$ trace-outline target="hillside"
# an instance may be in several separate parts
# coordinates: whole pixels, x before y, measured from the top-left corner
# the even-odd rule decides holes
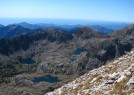
[[[125,37],[126,35],[133,36],[134,36],[134,24],[132,24],[128,25],[129,26],[122,28],[124,29],[121,29],[116,32],[110,33],[110,36],[119,37]]]
[[[121,95],[133,95],[134,93],[134,58],[134,50],[117,59],[112,62],[108,63],[108,64],[97,69],[92,70],[89,72],[85,74],[79,78],[78,78],[72,82],[69,83],[65,85],[58,89],[57,89],[53,92],[51,92],[44,95],[114,95],[112,94]]]

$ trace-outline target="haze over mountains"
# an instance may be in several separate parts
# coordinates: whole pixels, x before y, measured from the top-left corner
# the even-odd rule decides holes
[[[128,25],[126,24],[120,24],[114,25],[116,24],[108,25],[103,24],[99,25],[83,25],[79,24],[73,25],[66,25],[50,24],[42,24],[44,23],[36,24],[32,24],[24,22],[16,24],[5,25],[7,26],[1,25],[0,26],[0,38],[5,38],[3,37],[10,38],[18,36],[27,34],[31,34],[37,32],[38,30],[41,31],[45,30],[49,28],[53,28],[62,30],[66,32],[73,33],[73,31],[74,31],[81,27],[88,27],[99,32],[106,34],[110,32],[112,32],[116,30],[118,30]]]
[[[2,27],[4,26],[0,24],[0,27]]]

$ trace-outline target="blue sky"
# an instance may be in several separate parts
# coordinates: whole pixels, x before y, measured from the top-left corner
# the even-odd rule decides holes
[[[53,18],[78,19],[92,20],[111,21],[130,22],[134,22],[134,0],[0,0],[0,18]]]

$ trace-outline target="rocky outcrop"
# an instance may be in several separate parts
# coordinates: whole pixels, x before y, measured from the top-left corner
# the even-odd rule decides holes
[[[58,89],[57,89],[53,92],[51,92],[44,95],[114,95],[112,94],[121,95],[133,95],[134,93],[134,88],[133,90],[134,84],[134,50],[108,64],[97,69],[95,69],[91,71],[90,72],[85,74],[79,78],[78,78],[72,82],[69,83],[65,85]]]

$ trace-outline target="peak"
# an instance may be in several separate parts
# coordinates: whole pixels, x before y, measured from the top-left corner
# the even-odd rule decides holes
[[[131,24],[126,27],[129,29],[134,28],[134,24]]]
[[[20,22],[22,23],[18,23],[21,24],[30,24],[26,22]]]
[[[88,33],[96,33],[101,34],[101,32],[95,30],[90,28],[91,27],[87,27],[85,26],[86,27],[81,27],[76,31],[80,31]],[[99,25],[98,27],[100,27]]]
[[[110,34],[111,36],[115,36],[120,37],[118,36],[123,37],[129,35],[134,35],[134,24],[131,24],[126,27],[122,29],[117,31]]]
[[[21,26],[17,25],[18,24],[12,24],[10,25],[9,25],[6,27],[14,29]]]
[[[99,32],[98,32],[87,27],[82,27],[78,29],[74,32],[74,36],[77,37],[84,39],[91,38],[95,38],[104,37],[104,35]]]
[[[7,26],[4,28],[9,28],[13,30],[14,29],[23,29],[21,28],[25,29],[27,28],[24,28],[21,26],[17,24],[12,24]]]
[[[129,25],[125,27],[122,29],[119,30],[126,30],[133,29],[134,28],[134,24],[129,24]]]

